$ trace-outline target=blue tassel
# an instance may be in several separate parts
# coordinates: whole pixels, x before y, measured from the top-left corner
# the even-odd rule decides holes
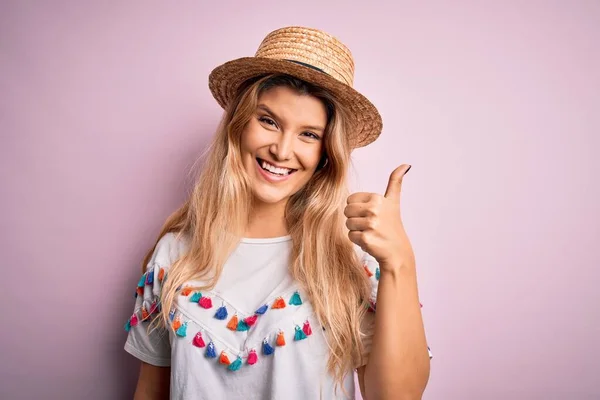
[[[236,360],[231,363],[228,367],[228,369],[232,371],[236,371],[240,369],[242,365],[242,361],[241,357],[238,356]]]
[[[255,311],[255,315],[256,314],[262,315],[265,314],[268,309],[268,305],[265,304]]]
[[[154,272],[155,271],[151,270],[147,272],[146,284],[148,285],[152,285],[153,284],[154,276]]]
[[[379,280],[380,278],[380,271],[379,267],[376,268],[376,272],[375,274],[376,280]]]
[[[186,337],[187,333],[187,322],[186,322],[179,327],[176,332],[177,336],[182,337]]]
[[[197,302],[202,298],[202,294],[199,292],[195,292],[190,298],[190,302]]]
[[[239,331],[248,331],[249,329],[249,327],[244,320],[239,320],[236,330]]]
[[[214,343],[211,341],[210,341],[207,346],[205,353],[205,357],[210,358],[216,358],[216,353]]]
[[[225,306],[221,306],[217,311],[213,317],[219,320],[223,320],[227,318],[228,314],[227,310]]]
[[[263,349],[263,354],[268,355],[269,355],[273,354],[274,350],[275,349],[271,346],[269,344],[266,338],[263,342],[262,351]]]
[[[175,316],[175,311],[176,313],[175,309],[172,309],[169,314],[169,318],[171,322],[173,321]]]
[[[294,340],[296,341],[306,339],[307,337],[305,333],[303,331],[299,326],[296,326],[295,331]]]
[[[289,302],[290,305],[295,305],[297,306],[302,304],[302,301],[298,292],[297,290],[292,296]]]
[[[131,325],[129,319],[124,326],[125,331],[128,332],[131,330]]]
[[[134,298],[137,298],[138,296],[137,290],[134,294]]]
[[[140,287],[144,287],[146,279],[146,274],[143,274],[139,281],[137,286]]]

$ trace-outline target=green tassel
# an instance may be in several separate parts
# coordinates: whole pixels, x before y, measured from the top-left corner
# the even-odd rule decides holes
[[[292,296],[289,302],[290,305],[295,305],[297,306],[302,304],[302,301],[300,296],[298,292],[296,290]]]
[[[239,320],[236,330],[239,331],[248,331],[249,329],[249,327],[244,320]]]
[[[125,325],[124,327],[125,331],[129,332],[131,329],[131,324],[129,320],[128,320]]]
[[[190,301],[191,302],[197,302],[202,298],[202,294],[200,292],[196,292],[191,296]]]
[[[176,332],[177,336],[181,337],[185,337],[187,333],[187,322],[186,322],[179,327]]]
[[[230,364],[229,363],[228,369],[232,371],[236,371],[240,369],[242,365],[242,361],[241,357],[238,356],[237,359]]]
[[[305,333],[303,331],[299,326],[296,326],[295,331],[294,340],[296,341],[306,339],[307,337]]]
[[[376,272],[375,274],[376,280],[379,280],[380,278],[380,271],[379,267],[376,268]]]

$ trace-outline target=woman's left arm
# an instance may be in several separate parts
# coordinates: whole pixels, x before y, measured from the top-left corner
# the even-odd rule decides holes
[[[411,166],[402,165],[391,174],[387,190],[384,196],[367,193],[356,193],[350,196],[345,211],[350,240],[358,245],[378,261],[380,269],[376,306],[374,334],[370,354],[366,365],[358,369],[360,385],[365,400],[382,400],[386,399],[415,400],[421,398],[429,377],[430,364],[418,294],[415,261],[414,254],[401,220],[400,211],[400,196],[402,179]]]

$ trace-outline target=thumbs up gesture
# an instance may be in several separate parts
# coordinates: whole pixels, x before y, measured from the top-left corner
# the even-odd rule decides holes
[[[390,176],[385,195],[370,193],[354,193],[348,197],[344,213],[347,218],[346,225],[349,230],[348,238],[377,260],[382,270],[404,267],[414,268],[414,254],[409,240],[402,223],[400,211],[400,200],[402,181],[411,166],[404,164],[394,170]]]

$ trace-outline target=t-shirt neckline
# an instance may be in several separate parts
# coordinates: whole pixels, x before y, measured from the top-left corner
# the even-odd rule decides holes
[[[257,244],[267,244],[283,242],[292,240],[291,239],[291,235],[288,235],[284,236],[269,238],[242,238],[241,241],[242,243]]]

